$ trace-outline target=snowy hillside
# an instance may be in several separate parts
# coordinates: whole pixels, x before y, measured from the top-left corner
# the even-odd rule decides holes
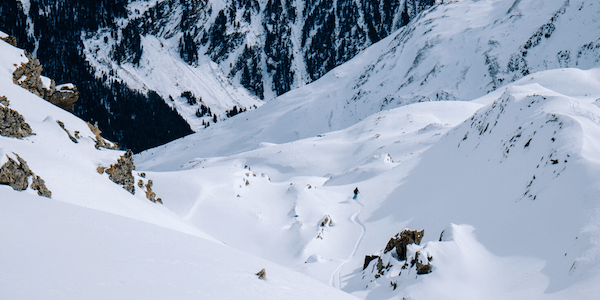
[[[232,246],[276,262],[364,299],[594,299],[600,277],[597,271],[599,261],[598,160],[600,79],[595,42],[600,38],[599,7],[592,1],[549,2],[542,7],[532,1],[456,1],[438,5],[406,26],[313,83],[290,92],[254,110],[187,137],[137,155],[135,160],[164,186],[178,186],[177,201],[165,205],[196,226]],[[422,242],[395,247],[407,255],[404,259],[390,251],[390,239],[405,229],[425,230]],[[558,52],[578,53],[565,66]],[[212,224],[223,220],[237,229],[215,228]],[[245,236],[246,229],[256,234]]]
[[[400,296],[410,299],[438,299],[450,289],[457,299],[533,299],[548,297],[562,299],[577,290],[587,300],[597,290],[598,242],[598,151],[600,111],[596,100],[600,98],[600,70],[561,69],[534,74],[471,102],[451,101],[416,103],[376,114],[344,130],[282,144],[261,143],[253,149],[242,134],[244,130],[228,123],[138,155],[135,160],[145,168],[162,172],[150,172],[162,186],[178,186],[180,201],[164,204],[197,226],[233,246],[285,265],[363,298],[385,299]],[[405,228],[426,230],[421,251],[433,257],[431,274],[415,276],[400,274],[403,262],[387,257],[390,267],[380,272],[373,261],[363,272],[364,256],[381,253],[387,241]],[[210,136],[233,136],[230,144],[218,143]],[[212,226],[218,219],[238,228],[231,230]],[[469,226],[448,227],[451,223],[472,225],[475,231]],[[242,234],[249,228],[260,236]],[[202,148],[194,147],[194,142],[202,143]],[[355,186],[360,191],[353,200]]]
[[[0,299],[104,299],[108,298],[179,299],[295,299],[354,299],[348,295],[288,269],[224,245],[158,203],[147,200],[158,195],[163,203],[177,200],[152,190],[151,177],[139,169],[132,171],[127,168],[128,153],[102,148],[113,144],[103,140],[83,121],[13,83],[13,71],[27,60],[23,51],[0,40],[0,51],[3,55],[0,65],[0,158],[0,264]],[[256,275],[262,268],[266,268],[266,280],[260,280]],[[123,186],[115,183],[120,176]]]
[[[600,5],[592,1],[571,1],[565,6],[563,2],[552,1],[541,7],[531,1],[519,1],[512,7],[513,1],[458,1],[436,6],[430,11],[380,42],[367,49],[345,64],[333,70],[312,84],[285,94],[274,101],[267,102],[262,110],[250,112],[241,117],[228,120],[239,139],[233,143],[209,132],[189,139],[199,139],[222,145],[198,150],[219,149],[207,155],[234,153],[235,149],[251,149],[261,142],[281,143],[309,137],[326,132],[346,128],[377,112],[416,102],[451,100],[471,100],[484,95],[522,77],[525,73],[563,67],[575,67],[586,69],[600,65],[600,49],[595,46],[600,38]],[[548,37],[542,36],[536,47],[530,46],[519,70],[514,69],[511,62],[537,34],[539,29],[552,19],[555,30]],[[565,65],[558,55],[559,51],[569,51],[573,58]],[[519,11],[535,12],[523,17]]]
[[[89,60],[110,80],[128,77],[127,84],[157,89],[174,107],[201,114],[197,121],[211,122],[204,130],[131,157],[129,152],[110,150],[112,143],[102,141],[94,128],[12,83],[13,70],[26,59],[22,51],[0,41],[4,56],[0,83],[7,98],[0,106],[8,117],[20,113],[29,125],[7,131],[23,137],[0,137],[0,183],[9,169],[27,175],[24,192],[0,184],[2,224],[0,239],[10,247],[0,247],[0,298],[85,297],[90,290],[94,297],[162,298],[397,299],[596,299],[600,291],[600,106],[600,5],[590,0],[545,1],[478,0],[424,2],[432,4],[400,28],[310,84],[297,88],[263,104],[235,82],[238,75],[226,74],[236,58],[234,54],[216,63],[187,51],[191,37],[202,37],[202,31],[182,33],[187,23],[216,21],[226,12],[227,26],[221,27],[200,48],[223,51],[242,48],[215,46],[213,37],[238,38],[235,22],[247,16],[226,10],[230,3],[247,4],[251,21],[265,11],[262,1],[214,1],[211,13],[198,8],[209,2],[133,1],[128,8],[132,18],[121,18],[118,34],[101,30],[86,37],[86,54],[98,53]],[[201,105],[222,98],[242,106],[256,101],[256,107],[223,121],[217,108],[207,115]],[[152,21],[129,27],[136,15]],[[282,9],[296,2],[267,1]],[[239,28],[270,31],[256,27],[240,22]],[[348,3],[362,4],[366,1],[335,1],[333,5]],[[290,9],[270,17],[290,17]],[[255,274],[265,267],[265,281]],[[325,1],[314,1],[315,7],[323,8]]]
[[[237,0],[219,1],[168,1],[134,1],[128,5],[128,17],[116,21],[118,28],[105,27],[82,36],[85,58],[93,67],[95,75],[107,81],[123,81],[131,88],[144,91],[155,90],[165,99],[173,99],[172,103],[195,131],[236,114],[241,110],[253,109],[263,104],[260,99],[268,100],[319,78],[332,69],[350,59],[371,44],[380,40],[407,23],[436,2],[428,0],[336,1],[241,1]],[[180,94],[188,90],[200,100],[190,102]]]

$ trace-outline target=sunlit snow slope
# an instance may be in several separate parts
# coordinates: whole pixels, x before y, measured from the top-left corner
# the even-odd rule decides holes
[[[175,189],[178,200],[164,204],[202,230],[232,246],[282,264],[365,299],[593,299],[598,292],[600,242],[598,143],[600,139],[600,71],[596,68],[600,57],[594,45],[600,36],[597,2],[589,1],[549,1],[542,6],[533,1],[454,1],[437,6],[404,28],[313,83],[268,102],[259,109],[238,116],[202,132],[136,155],[137,162],[151,173],[163,193]],[[432,273],[419,276],[398,266],[378,275],[374,261],[363,271],[365,255],[380,254],[391,237],[406,228],[426,230],[421,250],[431,256]],[[561,64],[560,50],[572,53],[569,64]],[[227,227],[213,226],[222,221]]]
[[[10,104],[0,104],[4,118],[5,108],[18,112],[30,126],[35,134],[22,139],[0,136],[0,165],[4,165],[10,158],[16,161],[20,157],[37,176],[41,177],[52,194],[50,198],[38,196],[29,177],[28,188],[18,192],[6,184],[0,186],[0,299],[276,299],[352,299],[353,297],[293,271],[222,244],[161,205],[147,200],[143,189],[136,185],[135,196],[108,179],[108,174],[98,174],[97,167],[113,165],[125,151],[95,149],[94,135],[85,122],[14,84],[11,76],[16,67],[27,60],[23,51],[0,40],[0,96],[6,96]],[[254,273],[266,268],[266,280],[260,280]],[[134,179],[146,182],[152,176],[144,177],[134,171]],[[178,199],[159,193],[164,203]],[[66,131],[58,124],[59,119],[74,138],[70,139]]]

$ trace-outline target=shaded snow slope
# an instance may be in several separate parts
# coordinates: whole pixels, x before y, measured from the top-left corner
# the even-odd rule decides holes
[[[20,139],[0,135],[0,165],[6,163],[9,157],[15,160],[20,157],[37,176],[41,177],[52,194],[50,198],[38,196],[31,177],[27,180],[29,187],[20,192],[7,185],[0,185],[0,266],[0,298],[5,299],[85,299],[128,298],[161,299],[169,298],[186,299],[307,299],[353,299],[354,297],[320,283],[306,276],[224,245],[164,206],[146,199],[147,185],[144,189],[137,184],[142,180],[146,185],[153,177],[138,168],[133,174],[135,196],[110,180],[107,173],[99,174],[98,167],[108,167],[123,155],[124,151],[96,149],[96,136],[85,122],[12,83],[12,73],[19,63],[27,61],[23,51],[0,40],[0,52],[4,54],[0,64],[0,94],[9,100],[8,107],[22,115],[35,134]],[[163,191],[160,183],[156,182],[153,186],[164,203],[177,202],[174,192]],[[267,271],[267,280],[259,280],[255,274],[263,268]]]

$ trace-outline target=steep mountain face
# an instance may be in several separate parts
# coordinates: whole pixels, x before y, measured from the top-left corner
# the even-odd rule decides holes
[[[335,67],[345,62],[367,47],[405,25],[422,11],[434,5],[435,0],[325,1],[265,0],[195,1],[172,0],[162,1],[133,1],[108,0],[89,3],[70,1],[57,3],[43,0],[4,1],[0,6],[0,27],[12,35],[46,67],[46,74],[57,80],[72,82],[81,87],[81,99],[73,111],[84,119],[100,124],[108,137],[137,152],[189,133],[190,129],[173,110],[177,111],[195,131],[263,104],[259,99],[270,99],[317,79]]]
[[[335,67],[349,60],[362,50],[405,25],[422,11],[434,5],[434,1],[407,0],[363,1],[250,1],[190,1],[169,0],[157,2],[137,1],[128,4],[129,16],[120,20],[118,28],[103,28],[84,37],[85,57],[94,67],[97,76],[124,82],[139,90],[154,89],[165,98],[173,99],[172,105],[181,113],[195,131],[243,111],[261,106],[263,102],[257,99],[270,99],[317,79]],[[180,95],[189,91],[202,101],[188,105]],[[153,76],[153,71],[168,74]]]
[[[561,67],[592,68],[600,65],[600,47],[596,47],[600,40],[600,6],[594,1],[551,1],[542,6],[530,1],[455,1],[435,6],[407,25],[308,86],[293,90],[263,105],[261,109],[246,114],[249,124],[235,134],[245,138],[233,147],[228,141],[213,141],[224,146],[219,150],[228,153],[244,145],[250,149],[263,141],[275,143],[287,142],[349,127],[377,112],[417,102],[457,100],[462,101],[475,99],[500,88],[530,73]],[[554,29],[548,36],[540,34],[550,23]],[[213,139],[211,132],[191,139]],[[245,119],[230,119],[230,123],[246,123]],[[567,62],[560,53],[571,53]],[[519,69],[514,66],[517,60],[522,62]]]
[[[192,65],[197,64],[199,55],[207,55],[220,66],[223,71],[258,97],[270,99],[299,86],[318,79],[330,70],[353,57],[361,50],[385,37],[397,29],[405,25],[418,14],[434,4],[435,0],[389,0],[367,1],[350,0],[332,1],[266,0],[191,1],[166,0],[149,6],[145,12],[141,6],[148,5],[146,1],[132,2],[129,7],[133,9],[126,26],[132,34],[151,35],[167,40],[174,39],[178,44],[177,49],[182,59]]]

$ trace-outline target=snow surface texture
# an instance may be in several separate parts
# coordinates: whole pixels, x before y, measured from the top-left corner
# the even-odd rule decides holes
[[[298,273],[222,244],[161,205],[145,200],[144,190],[136,185],[135,196],[108,179],[108,174],[99,174],[96,167],[113,165],[124,152],[95,148],[94,135],[85,122],[12,83],[12,73],[19,64],[27,59],[22,51],[0,40],[0,51],[3,55],[0,65],[0,93],[10,99],[9,107],[23,115],[35,134],[21,139],[0,136],[0,165],[7,161],[7,155],[14,159],[16,154],[23,158],[34,172],[45,180],[46,185],[52,192],[51,199],[39,196],[30,188],[21,192],[14,191],[10,186],[0,184],[0,299],[6,299],[289,299],[353,299],[354,297]],[[76,144],[58,124],[59,119],[71,133],[79,131]],[[260,280],[254,274],[263,268],[267,271],[266,280]],[[138,174],[141,170],[134,172],[135,180],[148,180]],[[178,201],[168,195],[163,201]]]
[[[417,103],[378,113],[346,129],[283,144],[261,143],[252,149],[244,149],[244,127],[234,127],[231,122],[138,155],[137,162],[145,168],[160,171],[150,173],[164,189],[163,194],[177,186],[179,202],[165,205],[206,232],[230,245],[295,269],[363,298],[384,299],[400,296],[409,299],[506,299],[567,298],[577,292],[586,300],[597,291],[599,242],[598,165],[600,70],[559,69],[534,74],[471,102],[450,101]],[[432,274],[409,277],[392,274],[370,281],[369,270],[362,271],[364,256],[383,250],[388,239],[404,228],[425,229],[425,248],[432,257]],[[436,242],[449,223],[470,224],[478,230],[476,239],[472,227],[459,225],[461,240]],[[212,135],[240,137],[225,145],[211,141]],[[320,226],[324,216],[330,216],[333,225]],[[361,191],[354,200],[352,191],[356,186]],[[216,156],[223,149],[229,149],[229,155]],[[214,227],[214,223],[226,223],[227,227]]]
[[[66,231],[64,243],[87,254],[86,246],[70,238],[72,231],[83,228],[82,241],[99,227],[122,234],[108,237],[102,246],[92,248],[107,266],[127,268],[135,274],[107,284],[120,286],[112,291],[130,292],[132,286],[152,286],[152,295],[183,295],[180,286],[220,298],[262,298],[268,290],[283,298],[338,298],[355,296],[364,299],[594,299],[600,292],[600,208],[598,200],[600,189],[600,71],[594,46],[568,69],[540,70],[562,67],[553,51],[597,40],[597,3],[590,1],[548,1],[541,7],[533,1],[462,1],[446,2],[315,82],[196,134],[136,155],[136,165],[154,180],[153,190],[163,199],[164,207],[144,200],[141,189],[133,196],[95,172],[95,166],[116,161],[121,152],[89,150],[85,155],[76,154],[73,145],[60,127],[55,134],[63,143],[45,140],[55,122],[42,123],[51,108],[43,110],[15,103],[37,134],[22,141],[2,139],[5,153],[18,152],[54,193],[50,201],[30,191],[19,193],[3,186],[2,194],[12,195],[2,216],[3,228],[40,223],[33,201],[52,203],[57,215],[84,216],[80,219],[61,218],[53,224]],[[418,251],[431,263],[432,273],[419,276],[396,265],[377,278],[372,267],[363,269],[365,255],[380,254],[390,238],[406,228],[425,231],[422,245],[409,245],[410,257]],[[31,238],[36,247],[21,247],[22,234],[14,229],[3,257],[19,257],[2,263],[14,271],[0,273],[7,288],[0,291],[38,293],[47,281],[69,282],[71,271],[59,272],[63,277],[39,275],[36,288],[20,288],[33,276],[22,269],[32,263],[22,249],[46,248],[42,238]],[[67,156],[81,186],[77,196],[54,171],[65,167],[52,161],[64,162]],[[223,257],[241,268],[223,267],[225,281],[191,280],[182,274],[202,273],[197,278],[208,278]],[[503,67],[493,76],[483,55],[493,37],[502,46],[488,53]],[[70,128],[86,127],[64,112],[52,115]],[[83,291],[108,271],[80,279]],[[253,274],[266,267],[268,289]],[[87,189],[92,179],[103,187],[88,196]],[[37,99],[8,82],[7,90]],[[71,263],[77,256],[64,257],[54,245],[51,252]],[[437,63],[441,73],[422,80]],[[231,287],[230,278],[239,278],[241,291]],[[7,211],[22,211],[30,218],[17,218]],[[96,270],[95,262],[82,258],[82,264]],[[270,268],[285,275],[271,280]],[[210,235],[228,246],[201,239]],[[55,258],[51,254],[40,262],[50,265]],[[315,283],[293,271],[306,274],[322,283]],[[327,284],[351,294],[336,294]],[[392,102],[386,95],[409,98]],[[414,80],[403,86],[403,74]],[[40,153],[56,155],[47,162]],[[19,98],[8,94],[11,104]],[[164,261],[168,253],[177,259]],[[560,38],[574,42],[566,46]],[[31,229],[25,236],[37,236]],[[5,66],[9,75],[12,62]]]
[[[600,226],[598,166],[600,75],[595,48],[569,66],[587,69],[561,69],[539,72],[535,71],[562,67],[553,51],[598,40],[597,2],[585,1],[550,1],[542,7],[531,1],[459,1],[441,4],[412,23],[315,82],[284,95],[254,110],[204,131],[137,155],[136,159],[167,191],[177,185],[179,202],[164,205],[226,244],[287,266],[365,299],[561,299],[574,298],[593,299],[597,293]],[[392,272],[375,279],[369,270],[362,270],[365,255],[381,252],[388,239],[405,228],[425,229],[425,250],[432,255],[433,273],[409,277]],[[526,57],[528,70],[508,68],[514,53]],[[483,53],[489,49],[502,67],[492,75]],[[553,21],[554,32],[537,36],[538,29]],[[459,237],[438,242],[441,232],[451,230]],[[425,77],[437,63],[438,75]],[[332,220],[332,225],[320,226],[326,215]],[[217,222],[227,223],[229,228],[212,226]],[[496,40],[502,47],[494,48],[490,40]],[[361,192],[353,199],[354,187]]]

